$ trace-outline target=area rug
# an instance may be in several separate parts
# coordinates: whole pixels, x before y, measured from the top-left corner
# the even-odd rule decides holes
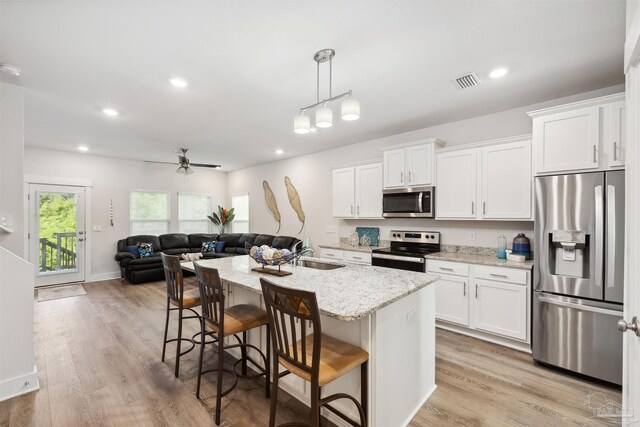
[[[86,291],[81,284],[72,284],[70,285],[56,286],[48,287],[37,289],[37,301],[40,302],[71,297],[77,296],[86,295]]]

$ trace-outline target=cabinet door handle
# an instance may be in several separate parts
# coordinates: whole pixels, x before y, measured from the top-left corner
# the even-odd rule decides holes
[[[404,183],[404,173],[402,172],[400,173],[401,177],[401,183]]]
[[[411,182],[412,173],[410,170],[408,173],[408,182]]]
[[[486,213],[486,203],[487,202],[483,201],[483,215],[487,214]]]
[[[352,256],[353,259],[357,259],[360,260],[363,258],[359,256]]]
[[[477,300],[478,296],[478,286],[476,283],[475,288],[475,297]]]
[[[471,205],[471,214],[474,215],[475,213],[475,204],[472,200]]]
[[[359,204],[357,207],[357,213],[359,216],[360,213]]]
[[[466,296],[466,292],[467,286],[466,282],[463,282],[463,296]]]
[[[593,163],[597,163],[598,159],[597,161],[597,149],[596,145],[593,145]]]
[[[490,272],[490,276],[495,277],[504,278],[508,278],[508,276],[506,275],[491,273]]]
[[[616,161],[617,161],[617,141],[614,141],[613,144],[613,160]]]
[[[453,268],[443,267],[439,267],[440,270],[449,271],[454,271],[454,269]]]
[[[351,211],[352,216],[354,212],[354,208],[352,204],[350,208],[351,210]]]

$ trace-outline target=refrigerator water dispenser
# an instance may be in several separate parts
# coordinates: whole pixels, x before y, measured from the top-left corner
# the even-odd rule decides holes
[[[567,230],[554,230],[550,233],[549,244],[549,263],[551,274],[581,278],[588,278],[590,269],[589,256],[589,235],[583,231]]]

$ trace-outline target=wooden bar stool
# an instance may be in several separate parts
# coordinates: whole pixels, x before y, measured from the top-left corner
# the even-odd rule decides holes
[[[270,354],[269,350],[270,336],[266,311],[248,304],[240,304],[225,308],[225,298],[221,280],[217,269],[204,267],[194,262],[195,271],[199,286],[202,310],[201,329],[202,338],[200,348],[198,375],[196,391],[196,397],[200,400],[200,388],[202,375],[209,372],[217,371],[217,389],[215,422],[219,426],[221,413],[221,398],[233,390],[237,384],[239,378],[256,378],[265,375],[265,397],[270,397]],[[205,341],[207,335],[215,339],[217,346],[217,367],[207,370],[202,370]],[[247,342],[247,331],[266,325],[266,336],[267,348],[266,355],[257,347]],[[233,348],[241,348],[241,358],[235,362],[232,369],[224,369],[224,351]],[[227,372],[234,376],[234,383],[226,390],[222,391],[222,380],[223,372]],[[264,368],[249,356],[247,350],[251,348],[258,352],[263,360]],[[251,363],[257,370],[257,374],[247,375],[247,362]],[[237,340],[237,344],[224,344],[224,337],[233,336]],[[241,364],[241,374],[236,372],[237,364]],[[237,335],[242,333],[242,339]]]
[[[165,274],[167,290],[167,306],[162,355],[161,359],[164,363],[166,350],[166,344],[172,342],[177,341],[175,368],[175,378],[179,376],[180,357],[194,349],[196,342],[194,337],[201,333],[196,333],[192,338],[182,338],[182,323],[184,319],[191,319],[196,318],[200,319],[200,314],[193,309],[200,305],[200,296],[198,288],[184,293],[183,274],[179,257],[168,255],[161,253],[162,260]],[[170,311],[178,310],[178,329],[177,338],[167,340]],[[181,345],[182,341],[187,341],[191,345],[188,349],[181,352]],[[194,314],[187,316],[182,315],[184,310],[188,310]]]
[[[276,411],[279,378],[291,373],[311,383],[311,427],[320,427],[320,407],[326,408],[354,426],[367,427],[368,369],[368,354],[365,350],[321,333],[320,314],[315,293],[306,291],[279,286],[265,279],[261,279],[261,285],[268,315],[274,353],[272,395],[269,426],[274,427]],[[336,393],[323,398],[321,394],[322,387],[359,366],[361,371],[361,403],[346,393]],[[351,400],[357,407],[360,417],[359,424],[328,403],[343,398]],[[297,336],[296,321],[300,322],[300,340]],[[279,363],[288,370],[278,374]],[[279,427],[298,425],[301,423],[286,423]],[[307,322],[310,322],[311,333],[307,334]]]

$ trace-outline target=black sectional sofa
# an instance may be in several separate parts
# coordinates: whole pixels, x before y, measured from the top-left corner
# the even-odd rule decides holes
[[[179,256],[184,253],[194,253],[201,252],[203,242],[214,241],[224,241],[225,245],[223,251],[219,253],[205,253],[204,258],[217,258],[244,255],[248,253],[247,246],[258,246],[267,245],[279,249],[288,249],[293,250],[300,240],[294,237],[249,233],[206,234],[190,234],[172,233],[158,236],[144,235],[131,236],[118,241],[115,259],[120,265],[121,277],[134,284],[160,280],[164,280],[164,272],[160,253]],[[124,248],[128,246],[135,245],[139,243],[151,243],[154,251],[154,257],[136,258]]]

